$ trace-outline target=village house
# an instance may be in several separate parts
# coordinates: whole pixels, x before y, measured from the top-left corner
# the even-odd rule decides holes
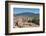
[[[31,23],[27,23],[30,22],[29,18],[22,16],[17,16],[15,17],[14,18],[14,26],[23,27],[27,25],[27,26]]]

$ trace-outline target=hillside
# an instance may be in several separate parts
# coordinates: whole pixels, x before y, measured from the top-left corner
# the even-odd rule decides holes
[[[14,14],[14,16],[39,16],[39,14],[38,14],[27,12],[23,13],[17,14]]]

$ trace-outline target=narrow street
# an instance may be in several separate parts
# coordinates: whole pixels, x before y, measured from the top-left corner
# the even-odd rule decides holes
[[[37,27],[40,26],[35,24],[35,23],[26,23],[22,25],[21,28],[32,27]],[[13,26],[16,28],[20,28],[18,26],[21,26],[19,25],[17,26]]]

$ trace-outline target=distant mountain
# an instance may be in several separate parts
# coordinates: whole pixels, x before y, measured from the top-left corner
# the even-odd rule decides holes
[[[39,14],[29,13],[31,12],[24,12],[26,13],[14,14],[14,16],[33,16],[31,15],[39,16]]]

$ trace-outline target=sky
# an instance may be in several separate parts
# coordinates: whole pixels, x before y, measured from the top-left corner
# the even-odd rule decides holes
[[[32,13],[39,14],[39,10],[40,12],[39,8],[13,8],[14,15],[15,14],[16,14],[28,12]]]

